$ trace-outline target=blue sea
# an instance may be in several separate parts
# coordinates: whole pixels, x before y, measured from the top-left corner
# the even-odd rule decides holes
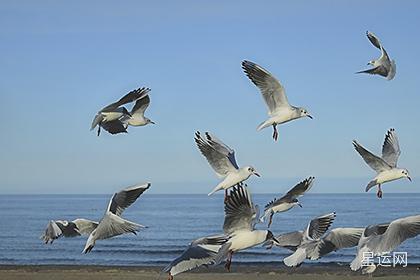
[[[111,195],[0,195],[0,264],[19,265],[38,265],[42,264],[61,265],[85,265],[164,266],[180,254],[191,240],[204,236],[221,233],[223,222],[223,196],[218,194],[211,197],[204,195],[158,195],[146,193],[134,204],[123,213],[123,218],[148,226],[137,235],[129,234],[98,242],[90,254],[82,254],[86,237],[62,238],[49,245],[44,244],[39,238],[50,219],[65,219],[70,220],[80,217],[100,221]],[[308,194],[301,198],[303,208],[296,207],[289,211],[275,215],[271,229],[275,235],[286,232],[304,229],[311,218],[334,211],[338,214],[332,227],[362,227],[370,224],[386,222],[405,216],[420,214],[420,194],[390,194],[385,192],[382,200],[377,199],[374,193],[362,194]],[[279,263],[289,254],[288,250],[275,248],[269,251],[260,246],[236,254],[233,261],[244,263]],[[420,237],[405,241],[397,250],[407,252],[409,263],[420,263]],[[355,248],[332,253],[318,261],[325,262],[350,262],[354,256]],[[273,194],[255,194],[252,199],[262,207],[276,195]],[[261,224],[256,227],[265,228]]]

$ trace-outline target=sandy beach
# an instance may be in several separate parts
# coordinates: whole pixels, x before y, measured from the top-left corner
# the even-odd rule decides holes
[[[353,280],[362,279],[368,279],[368,276],[359,273],[351,272],[348,268],[337,265],[322,265],[302,267],[295,269],[281,267],[267,266],[243,266],[235,266],[230,273],[225,272],[222,267],[212,268],[211,270],[204,268],[191,272],[178,275],[174,279],[200,279],[207,280],[229,279],[233,280],[262,279],[268,279],[315,280],[319,279],[326,280],[340,279],[344,280],[349,279]],[[157,280],[161,269],[157,267],[116,267],[94,266],[0,266],[0,279],[5,280],[41,280],[52,279],[75,280],[86,280],[143,279]],[[413,265],[403,268],[379,268],[373,277],[383,279],[420,279],[420,274],[419,265]],[[167,275],[163,273],[159,279],[166,279]]]

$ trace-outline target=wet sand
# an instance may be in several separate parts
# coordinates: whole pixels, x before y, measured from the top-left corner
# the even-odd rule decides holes
[[[332,265],[327,264],[325,265],[304,266],[297,268],[290,268],[268,265],[252,266],[238,265],[232,268],[232,272],[225,272],[222,267],[210,268],[202,268],[198,270],[177,275],[174,279],[189,280],[195,279],[210,280],[242,280],[265,279],[269,280],[280,279],[303,280],[346,280],[369,279],[369,277],[358,272],[351,272],[348,266]],[[71,280],[126,280],[137,279],[154,280],[158,279],[161,267],[116,267],[94,266],[0,266],[0,279],[5,280],[46,280],[50,279]],[[411,265],[407,267],[389,268],[379,267],[372,277],[382,279],[404,280],[413,279],[420,279],[420,272],[419,265]],[[159,279],[167,279],[167,274],[161,274]]]

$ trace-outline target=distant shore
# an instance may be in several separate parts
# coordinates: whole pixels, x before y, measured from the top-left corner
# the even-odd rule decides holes
[[[223,279],[242,280],[265,279],[269,280],[280,279],[305,280],[361,279],[368,279],[366,275],[363,275],[359,272],[352,272],[347,265],[331,264],[324,264],[304,265],[298,268],[287,268],[283,266],[263,265],[232,265],[232,272],[226,272],[222,266],[207,268],[204,267],[194,271],[181,274],[176,276],[175,279],[193,279],[214,280]],[[154,280],[158,279],[161,267],[145,266],[96,266],[64,265],[0,265],[0,279],[5,280],[46,280],[50,279],[75,280],[85,280],[141,279]],[[381,277],[381,279],[420,279],[420,264],[411,264],[406,267],[387,268],[381,267],[374,273],[374,277]],[[167,274],[161,274],[160,279],[167,279]]]

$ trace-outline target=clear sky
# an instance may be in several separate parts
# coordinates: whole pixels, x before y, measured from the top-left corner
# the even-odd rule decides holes
[[[351,142],[354,138],[374,152],[379,154],[386,130],[394,126],[399,136],[402,152],[399,165],[408,168],[414,178],[413,184],[405,180],[388,183],[384,191],[420,191],[420,166],[419,87],[420,3],[415,1],[193,1],[37,1],[0,1],[0,8],[0,130],[0,193],[108,193],[137,182],[149,181],[153,183],[151,193],[173,193],[182,192],[207,193],[219,180],[196,148],[193,138],[195,130],[209,130],[236,150],[239,165],[252,164],[263,176],[248,181],[256,192],[283,192],[294,183],[310,175],[317,177],[315,192],[361,192],[374,173],[353,149]],[[271,127],[256,133],[256,126],[265,119],[267,110],[258,90],[243,73],[240,64],[243,59],[254,61],[272,72],[283,84],[291,104],[306,107],[315,119],[302,119],[279,127],[279,142],[273,143]],[[151,87],[151,105],[146,113],[158,125],[143,127],[130,127],[127,135],[112,136],[105,133],[99,137],[88,129],[97,110],[119,98],[130,90],[144,86]],[[354,74],[379,54],[364,35],[367,29],[378,35],[390,55],[398,63],[395,80],[388,81],[380,77]]]

